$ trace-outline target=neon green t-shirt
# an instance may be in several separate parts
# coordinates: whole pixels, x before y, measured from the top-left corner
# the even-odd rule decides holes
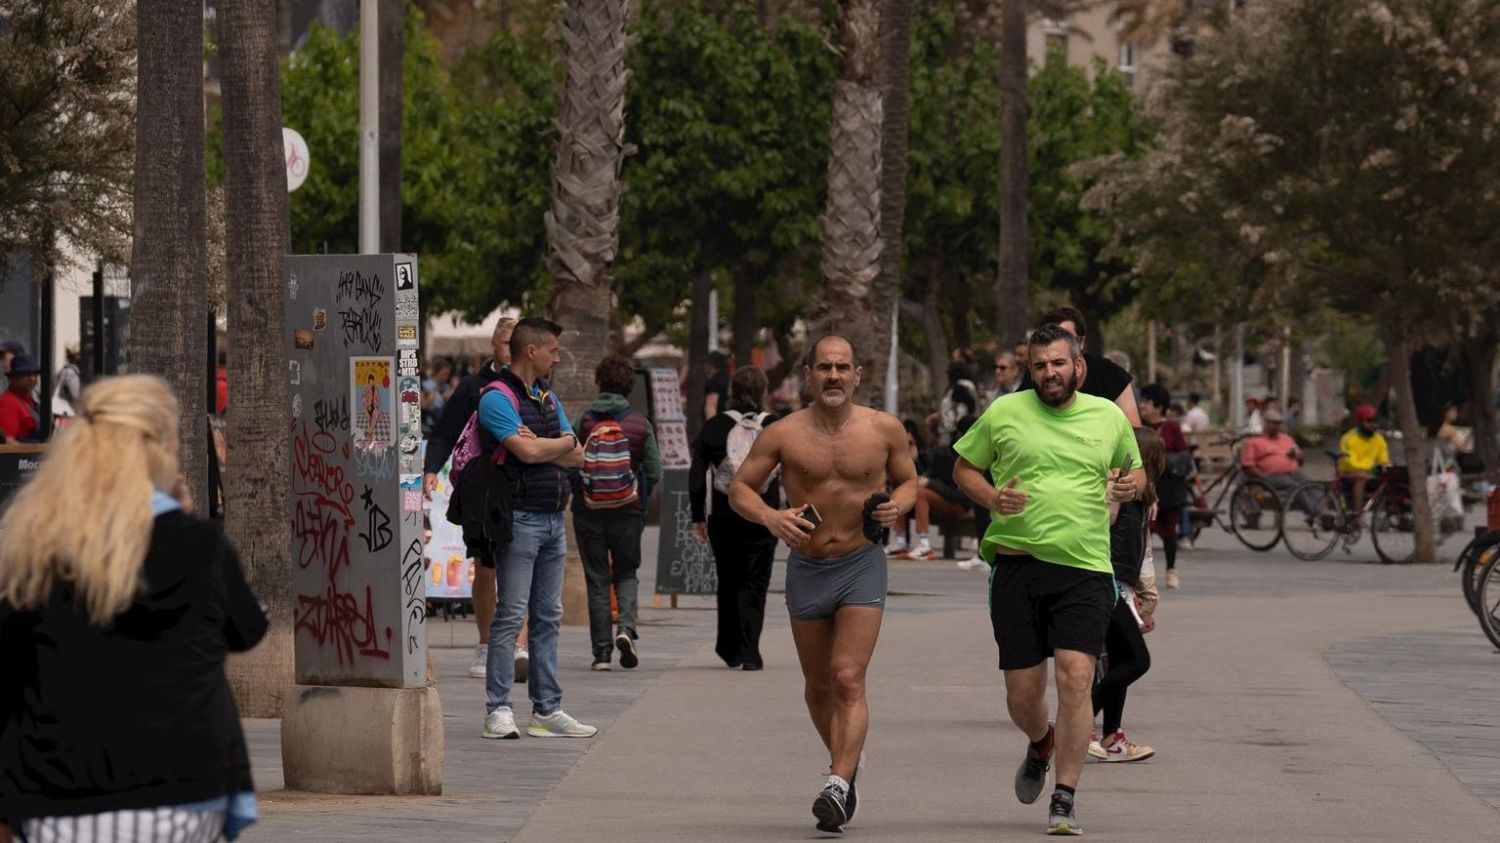
[[[997,399],[955,446],[958,455],[976,467],[989,470],[998,489],[1017,477],[1017,488],[1030,495],[1024,512],[1011,516],[993,515],[982,542],[982,555],[992,561],[998,545],[1032,555],[1043,561],[1112,574],[1107,486],[1109,470],[1128,466],[1139,468],[1141,460],[1133,429],[1122,411],[1111,400],[1079,393],[1067,409],[1055,410],[1047,406],[1033,390],[1024,390]]]

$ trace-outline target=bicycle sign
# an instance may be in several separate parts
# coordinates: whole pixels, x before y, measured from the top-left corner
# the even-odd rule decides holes
[[[284,152],[286,165],[288,193],[293,192],[306,181],[310,168],[310,152],[306,141],[295,129],[283,127]]]

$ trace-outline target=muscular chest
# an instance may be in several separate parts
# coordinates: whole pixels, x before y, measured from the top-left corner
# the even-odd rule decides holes
[[[797,481],[811,485],[833,481],[857,484],[883,482],[885,469],[885,454],[883,449],[873,447],[841,448],[831,443],[809,438],[794,445],[789,451],[785,469],[786,474]]]

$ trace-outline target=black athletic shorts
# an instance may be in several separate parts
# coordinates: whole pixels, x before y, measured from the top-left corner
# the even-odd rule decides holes
[[[1003,670],[1026,669],[1042,663],[1059,648],[1095,655],[1102,654],[1112,610],[1118,596],[1112,575],[1039,560],[1031,556],[1011,556],[996,554],[990,582],[990,612],[994,636],[999,652],[999,667]]]

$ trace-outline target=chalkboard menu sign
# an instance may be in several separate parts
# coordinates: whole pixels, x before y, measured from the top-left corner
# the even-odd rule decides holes
[[[46,446],[37,444],[20,444],[16,445],[0,445],[0,512],[4,509],[11,496],[38,470]]]
[[[663,478],[660,488],[660,536],[656,577],[656,594],[712,594],[717,592],[717,572],[712,551],[708,543],[698,541],[693,534],[689,492],[689,472],[691,457],[677,373],[671,369],[652,369],[649,373],[650,392],[657,435],[662,454]]]

